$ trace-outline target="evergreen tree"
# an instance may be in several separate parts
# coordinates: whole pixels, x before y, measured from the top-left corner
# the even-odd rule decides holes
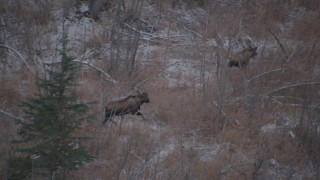
[[[65,36],[62,41],[61,62],[55,71],[49,71],[49,79],[42,79],[37,81],[37,86],[39,90],[35,97],[29,99],[21,104],[25,114],[25,121],[17,120],[18,130],[18,138],[15,142],[19,144],[19,150],[9,162],[9,174],[12,179],[19,179],[30,176],[33,169],[38,169],[45,170],[49,179],[52,179],[53,175],[58,169],[67,170],[74,170],[93,159],[83,147],[76,147],[74,143],[88,139],[85,137],[76,136],[75,132],[79,127],[82,121],[91,118],[88,112],[88,107],[85,103],[80,103],[77,95],[75,91],[75,79],[77,70],[77,66],[72,62],[73,58],[67,55],[67,39]],[[32,163],[35,158],[37,156],[36,163]]]

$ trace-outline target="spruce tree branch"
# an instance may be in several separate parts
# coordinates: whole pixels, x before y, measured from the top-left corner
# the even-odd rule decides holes
[[[0,47],[3,47],[8,49],[14,52],[19,56],[22,61],[31,72],[33,72],[32,69],[28,64],[25,59],[18,51],[13,48],[9,46],[4,44],[0,44]]]

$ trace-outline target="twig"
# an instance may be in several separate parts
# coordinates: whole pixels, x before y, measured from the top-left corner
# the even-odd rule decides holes
[[[284,71],[285,66],[289,63],[294,55],[294,54],[298,53],[296,52],[294,53],[289,56],[286,51],[283,45],[275,34],[270,28],[267,28],[271,34],[275,39],[279,45],[281,49],[285,55],[287,60],[286,61],[282,66],[281,69],[282,67],[282,71]]]
[[[149,39],[148,39],[144,37],[142,38],[143,37],[139,37],[140,39],[148,41],[153,41],[150,39],[161,39],[170,41],[178,43],[176,42],[180,42],[178,40],[170,38],[167,37],[167,35],[159,36],[161,35],[156,35],[142,31],[135,28],[125,23],[124,25],[130,29],[140,34],[141,35],[146,35],[150,37]],[[186,36],[184,35],[181,35],[177,36],[169,36],[172,37],[177,37]],[[121,33],[125,35],[127,34],[123,33]]]
[[[279,103],[277,104],[284,105],[294,107],[302,107],[303,105],[304,104],[292,103],[284,103],[279,100],[275,99],[276,98],[271,98],[271,100],[275,103]],[[317,105],[310,105],[311,108],[316,109],[320,109],[320,104],[315,104]]]
[[[232,116],[228,116],[221,108],[220,109],[216,101],[212,100],[214,101],[212,101],[214,105],[218,108],[219,111],[223,113],[223,115],[230,119],[232,119],[234,120],[237,125],[240,126],[240,122],[236,119],[231,118],[233,117]],[[231,125],[235,128],[238,128],[232,123],[231,121]]]
[[[267,96],[276,92],[286,89],[294,87],[302,86],[307,85],[313,85],[320,84],[320,82],[312,82],[308,83],[298,83],[285,86],[278,88],[267,93],[266,92],[266,96]]]
[[[87,165],[95,164],[99,164],[98,165],[100,164],[107,165],[112,165],[112,162],[108,160],[101,160],[97,159],[92,162]]]
[[[14,52],[19,56],[22,61],[27,67],[30,71],[34,73],[32,70],[32,69],[28,64],[21,54],[16,50],[13,48],[9,46],[4,44],[0,44],[0,47],[3,47],[8,49]]]
[[[224,116],[228,116],[227,115],[218,105],[217,102],[215,102],[214,100],[212,101],[214,105],[218,108],[220,112],[222,112]]]
[[[105,79],[113,83],[117,83],[119,82],[114,79],[107,73],[100,68],[95,66],[92,64],[88,62],[82,61],[77,59],[73,59],[75,60],[71,60],[74,62],[87,65],[92,68],[98,71],[104,75],[107,79]],[[47,65],[52,65],[57,64],[62,62],[60,61],[56,61],[58,62],[48,63],[43,63]]]
[[[160,74],[165,71],[169,68],[173,66],[178,65],[182,62],[180,61],[178,62],[177,62],[164,68],[160,70],[156,73],[148,78],[145,79],[137,83],[132,89],[136,90],[137,87],[141,85],[141,84],[154,78]]]
[[[99,68],[88,62],[83,61],[79,60],[73,60],[73,62],[75,62],[87,65],[90,67],[91,67],[96,70],[103,74],[104,76],[108,78],[107,80],[113,83],[117,83],[119,82],[114,79],[107,73],[100,68]]]
[[[20,121],[25,121],[25,120],[19,117],[13,115],[0,109],[0,112],[6,115],[15,119],[22,120]]]
[[[285,49],[284,48],[284,47],[278,38],[275,34],[276,33],[272,33],[274,32],[269,28],[268,29],[268,24],[267,27],[268,30],[275,39],[279,45],[281,49],[284,53],[287,59],[289,59],[289,57]]]
[[[6,26],[6,25],[2,16],[0,16],[1,24],[1,26]]]
[[[254,79],[257,78],[258,78],[265,75],[273,72],[282,71],[282,68],[277,68],[279,69],[275,69],[270,71],[264,72],[253,77],[247,80],[247,82],[249,82]]]
[[[133,152],[131,151],[129,152],[133,155],[139,160],[143,163],[145,163],[147,162]]]

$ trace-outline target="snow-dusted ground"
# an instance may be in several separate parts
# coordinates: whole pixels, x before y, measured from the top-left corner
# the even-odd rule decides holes
[[[138,128],[144,133],[148,132],[154,141],[161,141],[147,162],[141,159],[141,163],[146,163],[150,164],[161,163],[173,153],[182,149],[186,151],[194,150],[198,159],[203,162],[209,162],[215,159],[219,152],[228,151],[232,148],[233,154],[231,158],[235,159],[243,164],[249,164],[253,161],[251,152],[243,152],[232,144],[220,144],[213,140],[209,142],[202,143],[199,136],[195,135],[188,137],[172,137],[162,139],[164,134],[174,130],[168,125],[164,125],[154,120],[150,122],[145,122],[139,119],[130,116],[125,118],[122,123],[122,132],[130,131],[133,128]],[[158,24],[160,18],[148,18],[148,16],[142,15],[146,22],[151,25],[155,32],[141,32],[141,37],[143,40],[139,46],[138,53],[138,61],[142,64],[150,64],[153,60],[147,57],[151,54],[159,50],[158,46],[149,44],[150,41],[159,39],[166,40],[170,39],[180,45],[191,47],[195,45],[194,38],[203,38],[201,35],[184,26],[174,30],[170,29],[170,35],[168,28],[160,28]],[[168,82],[168,88],[200,87],[201,61],[190,58],[178,58],[167,56],[164,60],[163,66],[167,68],[158,75],[163,79]],[[69,38],[72,43],[72,47],[81,47],[88,41],[95,36],[107,37],[106,23],[97,23],[86,17],[79,18],[71,18],[64,23],[67,30]],[[180,24],[189,25],[191,24],[196,27],[199,27],[206,23],[208,15],[203,9],[193,9],[190,11],[172,11],[171,13],[175,15]],[[293,170],[291,166],[282,165],[274,159],[269,159],[266,168],[266,177],[273,178],[280,178],[286,173],[291,173],[294,171],[292,178],[297,179],[301,179],[302,175]],[[217,47],[220,45],[226,49],[231,47],[233,52],[239,52],[243,47],[227,38],[221,37],[222,43],[219,44],[215,39],[208,39],[204,41],[205,46]],[[286,119],[284,123],[280,125],[276,123],[263,125],[260,132],[264,133],[273,133],[277,128],[292,127],[296,123]],[[264,53],[274,54],[278,49],[278,44],[265,41],[261,42],[253,42],[257,45],[263,48]],[[120,149],[130,141],[130,137],[126,133],[122,133],[119,138],[118,147]],[[158,17],[153,6],[145,6],[145,12],[151,17]],[[234,164],[226,162],[221,173],[223,174],[233,168]],[[103,51],[98,52],[100,57],[107,57],[108,44],[104,44]],[[205,67],[205,78],[215,78],[213,72],[208,72]],[[88,10],[86,6],[82,5],[79,12],[84,12]],[[85,55],[86,60],[91,59],[95,53]],[[102,17],[108,22],[106,14],[102,14]],[[293,131],[288,131],[289,135],[294,137]],[[63,31],[60,26],[57,36]],[[286,41],[289,46],[291,41]],[[258,54],[262,51],[260,48]],[[245,38],[250,39],[250,37]]]
[[[181,27],[169,27],[170,24],[159,14],[154,5],[143,6],[144,12],[141,18],[148,24],[141,33],[141,40],[139,45],[137,57],[138,63],[148,66],[156,61],[162,60],[163,71],[159,70],[159,78],[167,82],[169,89],[189,87],[193,87],[200,88],[201,62],[199,59],[193,59],[192,52],[187,52],[195,47],[199,47],[199,52],[208,47],[227,49],[231,47],[231,51],[235,52],[239,52],[242,48],[239,43],[234,40],[227,37],[219,37],[221,42],[219,44],[215,38],[206,39],[200,34],[188,27],[192,26],[195,29],[200,28],[206,24],[209,16],[206,11],[200,8],[195,8],[188,10],[184,7],[170,12]],[[130,140],[129,134],[131,129],[136,128],[143,133],[149,134],[154,141],[161,141],[150,158],[148,163],[153,164],[162,162],[173,153],[180,150],[196,152],[197,159],[202,162],[208,162],[212,161],[220,155],[219,153],[232,150],[234,158],[243,164],[252,163],[254,157],[253,152],[244,152],[232,144],[224,143],[218,143],[213,137],[210,141],[202,142],[201,137],[196,134],[186,137],[163,137],[167,133],[176,131],[168,124],[159,123],[157,119],[150,119],[146,122],[138,118],[129,115],[125,117],[122,123],[122,131],[119,137],[118,148],[122,149]],[[54,13],[54,17],[57,22],[57,31],[48,33],[48,38],[56,45],[49,49],[44,49],[43,62],[50,63],[54,60],[57,60],[55,48],[59,47],[57,40],[61,39],[62,33],[64,27],[70,41],[71,52],[80,60],[94,64],[100,60],[108,57],[109,43],[102,40],[107,39],[111,24],[108,12],[102,12],[101,15],[102,22],[96,22],[89,18],[82,15],[88,10],[88,6],[83,2],[78,9],[74,9],[70,14],[70,18],[64,20],[60,9]],[[294,167],[280,163],[275,159],[268,159],[266,177],[273,179],[281,179],[284,174],[292,173]],[[284,118],[284,116],[273,123],[264,125],[260,129],[263,134],[273,134],[277,129],[286,128],[291,129],[287,132],[293,139],[295,136],[291,130],[298,123],[291,118]],[[279,55],[279,45],[272,40],[269,39],[264,41],[252,42],[259,47],[258,52],[270,57]],[[165,47],[170,50],[184,53],[181,58],[175,56],[165,55],[164,43],[157,45],[158,41],[169,42],[174,45]],[[86,49],[86,44],[95,38],[103,42],[100,49]],[[214,67],[209,67],[205,64],[205,79],[215,79]],[[285,40],[284,45],[290,47],[294,53],[297,45],[297,40]],[[227,161],[222,171],[229,171],[234,165]],[[303,179],[296,169],[292,179]],[[155,60],[149,57],[157,52],[162,57]],[[280,28],[284,29],[291,28],[291,24],[287,24]],[[319,74],[320,72],[319,67],[314,73]],[[120,118],[115,118],[118,123],[118,128]],[[203,42],[198,46],[197,41]],[[206,57],[210,61],[215,61]],[[209,64],[212,66],[216,62]],[[110,124],[104,126],[108,128]],[[211,57],[215,57],[214,53]],[[240,36],[247,36],[243,34]]]

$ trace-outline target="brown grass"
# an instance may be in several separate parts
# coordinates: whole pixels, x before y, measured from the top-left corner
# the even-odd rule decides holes
[[[297,4],[263,2],[258,5],[248,1],[246,6],[237,11],[237,7],[232,5],[228,6],[222,3],[208,3],[211,7],[203,7],[203,0],[189,1],[191,7],[197,4],[208,11],[210,15],[207,27],[187,27],[204,36],[203,40],[195,39],[196,45],[186,47],[173,41],[159,40],[163,43],[150,44],[160,46],[148,54],[149,59],[142,66],[138,57],[135,71],[129,77],[122,66],[110,74],[120,83],[112,84],[103,80],[99,72],[83,67],[78,74],[79,86],[76,91],[84,102],[99,101],[90,107],[92,113],[98,116],[98,120],[87,123],[78,133],[93,136],[92,140],[84,144],[97,160],[78,171],[69,172],[68,177],[75,179],[116,179],[119,175],[119,179],[189,179],[250,179],[255,170],[254,163],[260,158],[267,160],[272,158],[283,164],[305,169],[305,155],[315,162],[319,162],[319,146],[318,135],[307,128],[307,118],[303,117],[303,125],[294,132],[299,140],[292,139],[288,134],[289,128],[278,129],[265,134],[261,133],[261,127],[267,124],[274,123],[278,112],[290,115],[294,118],[301,118],[304,102],[310,105],[319,104],[319,85],[306,85],[276,90],[291,84],[316,81],[317,76],[315,66],[319,67],[318,26],[319,12],[310,15],[291,17],[285,13],[298,4],[307,9],[313,9],[319,6],[318,1],[297,1]],[[226,36],[235,39],[243,32],[256,40],[264,40],[277,47],[273,51],[261,53],[264,47],[260,47],[258,55],[246,69],[227,69],[229,74],[225,77],[212,76],[210,80],[205,80],[206,86],[197,87],[198,80],[189,86],[184,87],[170,88],[168,82],[163,76],[162,70],[170,58],[179,58],[194,59],[195,64],[200,61],[204,53],[201,48],[207,39]],[[118,124],[107,123],[102,126],[100,121],[103,116],[103,105],[105,101],[136,93],[131,89],[142,80],[138,90],[149,92],[151,103],[142,105],[141,110],[148,120],[144,121],[139,117],[126,115],[120,128],[119,118],[115,118]],[[35,90],[33,75],[23,72],[12,74],[6,72],[6,77],[1,81],[0,96],[1,108],[13,112],[21,111],[15,106],[18,102],[32,96]],[[203,145],[209,145],[215,142],[221,145],[216,155],[206,162],[200,161],[196,147],[188,148],[175,144],[175,149],[158,162],[146,163],[174,139],[190,139],[194,138]],[[5,4],[17,18],[30,25],[36,22],[44,26],[51,21],[50,2],[42,9],[25,2],[18,2],[14,8],[1,0],[0,4]],[[3,120],[0,124],[7,129],[1,132],[1,153],[6,153],[8,149],[8,141],[15,133],[15,128],[10,118],[0,115]],[[162,16],[172,32],[180,28],[174,14],[167,11],[170,7],[170,1],[154,1],[158,9],[162,8]],[[109,39],[102,34],[93,35],[84,46],[98,50],[104,49]],[[205,53],[205,58],[220,49],[223,57],[227,57],[228,49],[210,47]],[[97,67],[107,70],[109,60],[94,62]],[[206,70],[211,72],[215,59],[206,58]],[[285,43],[287,37],[303,41],[302,45]],[[277,25],[292,22],[292,28],[282,31]],[[286,52],[280,49],[280,45],[267,29],[272,30],[283,45]],[[316,114],[316,109],[305,109],[313,118]],[[283,66],[288,59],[285,53],[293,55],[287,65]],[[221,110],[212,102],[220,100]],[[182,78],[185,74],[177,72],[176,79]],[[155,128],[160,123],[163,131],[159,136],[159,127]],[[279,71],[263,74],[284,67]],[[23,88],[20,83],[22,80],[26,83]],[[228,87],[222,94],[224,84]],[[96,54],[97,59],[105,56]],[[239,154],[247,158],[242,160]],[[196,77],[185,77],[191,80]],[[0,13],[4,10],[0,7]]]

